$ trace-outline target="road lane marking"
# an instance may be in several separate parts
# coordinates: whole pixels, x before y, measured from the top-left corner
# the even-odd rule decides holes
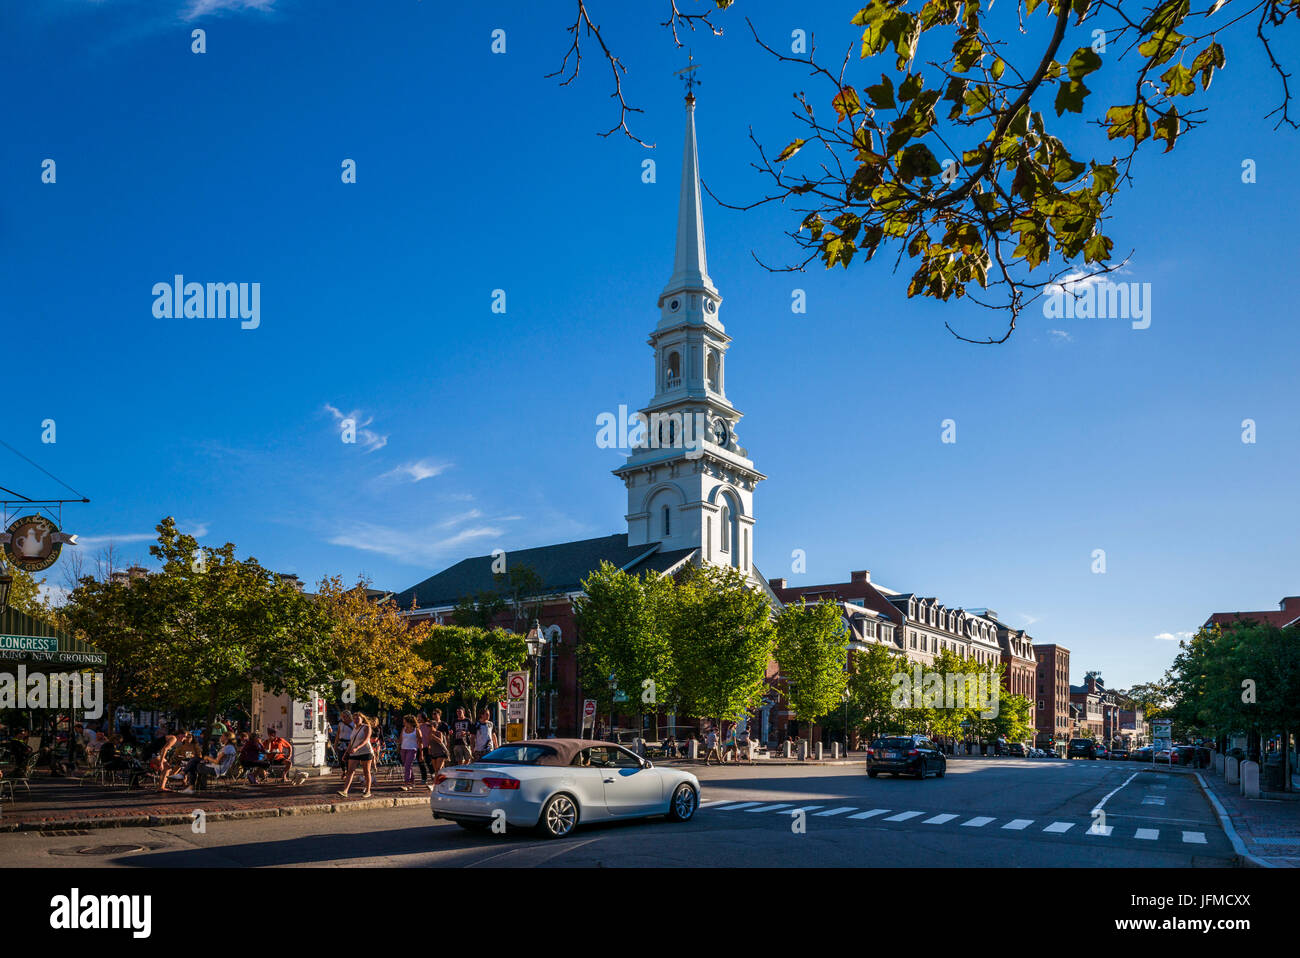
[[[746,809],[746,813],[760,813],[774,811],[781,809],[792,807],[793,803],[777,803],[775,804],[766,804]]]
[[[1064,833],[1070,830],[1075,823],[1071,822],[1066,822],[1056,821],[1044,828],[1043,831],[1049,833]]]
[[[856,808],[853,806],[845,806],[815,813],[815,817],[825,817],[838,815],[847,812],[852,811]]]
[[[1097,813],[1111,797],[1120,791],[1142,773],[1140,772],[1135,772],[1119,786],[1104,796],[1090,812],[1091,816],[1095,817]]]
[[[1085,834],[1094,835],[1099,835],[1103,837],[1109,837],[1113,832],[1115,826],[1104,825],[1094,822]]]
[[[905,821],[919,816],[925,813],[919,811],[905,811],[884,819],[886,821]]]
[[[1167,784],[1154,784],[1148,787],[1154,790],[1163,790],[1167,788]]]
[[[1141,805],[1155,805],[1162,806],[1166,804],[1166,799],[1162,796],[1155,796],[1146,796],[1142,801]]]
[[[994,817],[983,816],[979,816],[962,823],[962,827],[982,827],[994,821]]]
[[[813,805],[803,806],[799,808],[795,808],[788,812],[782,812],[782,814],[788,814],[792,816],[796,815],[801,812],[809,812],[814,810],[823,808],[825,806],[818,804],[820,805]]]
[[[1135,831],[1135,839],[1144,840],[1157,840],[1159,836],[1159,829],[1140,828]]]
[[[1022,830],[1031,824],[1033,824],[1033,820],[1015,819],[1001,827],[1004,829]]]
[[[719,808],[715,808],[715,810],[725,810],[732,811],[747,808],[758,805],[764,804],[765,803],[754,801],[744,802]]]
[[[1206,835],[1202,832],[1184,830],[1182,833],[1184,843],[1207,844]]]
[[[867,819],[879,815],[887,813],[890,809],[878,808],[849,816],[850,819]]]
[[[943,824],[958,817],[958,815],[945,813],[937,815],[923,821],[923,824]]]

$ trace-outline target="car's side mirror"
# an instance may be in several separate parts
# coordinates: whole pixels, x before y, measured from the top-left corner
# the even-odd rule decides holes
[[[653,763],[648,759],[643,758],[641,761],[642,765],[642,768],[647,768],[645,769],[653,768]]]

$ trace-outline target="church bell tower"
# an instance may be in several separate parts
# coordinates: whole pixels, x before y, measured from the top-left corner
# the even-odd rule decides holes
[[[702,562],[736,567],[753,579],[754,486],[765,477],[755,469],[736,433],[741,414],[726,396],[726,357],[731,341],[718,317],[723,299],[708,275],[694,115],[696,100],[688,84],[684,148],[673,272],[657,301],[661,316],[648,341],[653,353],[654,391],[648,404],[639,411],[644,427],[640,444],[614,474],[624,480],[628,494],[628,545],[659,543],[664,551],[697,548]]]

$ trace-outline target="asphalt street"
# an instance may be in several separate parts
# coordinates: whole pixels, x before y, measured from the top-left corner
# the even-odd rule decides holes
[[[468,832],[451,823],[435,822],[425,807],[212,822],[201,835],[186,826],[89,830],[81,834],[0,833],[0,860],[10,867],[281,867],[302,865],[428,867],[840,866],[1222,867],[1235,864],[1231,846],[1192,776],[1155,772],[1124,762],[1000,759],[951,762],[945,779],[870,778],[857,766],[699,768],[703,805],[690,823],[676,824],[660,819],[582,827],[568,838],[550,842],[526,832],[501,835]]]

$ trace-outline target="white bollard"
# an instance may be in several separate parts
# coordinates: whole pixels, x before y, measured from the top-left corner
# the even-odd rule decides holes
[[[687,758],[691,761],[698,761],[699,741],[695,739],[690,739],[687,744]]]
[[[1248,760],[1241,763],[1240,770],[1240,776],[1241,794],[1248,798],[1260,798],[1260,764]]]
[[[808,749],[809,744],[805,739],[799,742],[799,754],[798,756],[800,760],[807,760],[809,752]]]
[[[820,741],[816,743],[816,749],[815,756],[817,761],[822,761],[824,757],[824,744]]]
[[[1212,766],[1214,773],[1223,774],[1224,768],[1224,756],[1219,753],[1214,753],[1212,757]]]
[[[840,760],[840,743],[835,741],[832,745],[832,756],[833,760]]]
[[[787,759],[792,758],[792,744],[790,740],[786,740],[783,744],[783,757]]]
[[[1239,784],[1240,780],[1239,771],[1239,760],[1232,756],[1226,756],[1224,766],[1226,784],[1233,785]]]

